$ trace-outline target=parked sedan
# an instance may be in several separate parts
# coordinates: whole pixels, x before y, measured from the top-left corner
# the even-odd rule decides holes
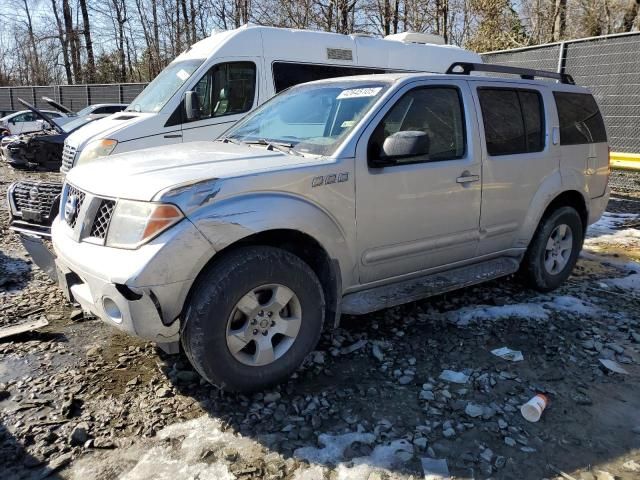
[[[42,122],[42,118],[38,116],[31,110],[23,110],[0,118],[0,129],[6,130],[11,134],[15,135],[43,130],[49,126]],[[47,114],[51,119],[58,118],[63,118],[67,116],[67,114],[60,112],[48,110],[44,110],[43,113]]]

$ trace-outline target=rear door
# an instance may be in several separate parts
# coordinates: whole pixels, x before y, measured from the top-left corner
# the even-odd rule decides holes
[[[399,91],[365,131],[358,144],[356,154],[356,185],[357,239],[361,283],[367,283],[413,273],[473,258],[477,249],[481,194],[481,161],[477,138],[477,126],[471,93],[466,81],[429,81],[407,86]],[[405,159],[385,168],[372,168],[367,161],[377,155],[386,138],[399,131],[419,131],[427,134],[429,141],[429,154]]]
[[[585,186],[591,198],[601,197],[605,193],[609,172],[608,145],[604,122],[597,104],[592,95],[585,93],[579,93],[555,91],[553,94],[558,112],[560,144],[562,167],[563,172],[584,176]]]
[[[473,81],[478,108],[483,152],[482,204],[480,223],[480,237],[479,254],[484,255],[519,247],[527,247],[516,236],[526,217],[532,200],[544,180],[559,170],[559,153],[548,141],[550,127],[553,123],[549,109],[544,107],[553,101],[547,88],[534,85],[526,86],[521,83]]]

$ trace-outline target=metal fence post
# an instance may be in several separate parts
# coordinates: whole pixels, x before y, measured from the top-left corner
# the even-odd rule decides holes
[[[91,104],[91,100],[90,87],[88,83],[86,86],[86,106],[88,106]]]
[[[559,48],[559,52],[557,68],[557,73],[564,73],[565,69],[566,57],[566,42],[562,41],[564,42],[560,42]]]

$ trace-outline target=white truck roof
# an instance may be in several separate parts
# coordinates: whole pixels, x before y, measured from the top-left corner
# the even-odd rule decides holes
[[[378,38],[361,35],[347,35],[317,31],[246,25],[234,30],[215,32],[209,37],[198,42],[176,59],[207,58],[214,54],[218,57],[248,55],[263,57],[267,59],[296,62],[325,64],[325,63],[418,71],[444,72],[453,61],[482,63],[481,57],[476,53],[451,45],[445,45],[441,36],[409,32]]]

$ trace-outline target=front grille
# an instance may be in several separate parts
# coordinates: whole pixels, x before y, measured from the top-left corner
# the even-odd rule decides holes
[[[52,212],[53,207],[62,191],[62,185],[54,183],[34,182],[17,182],[11,193],[13,201],[19,214],[24,216],[23,211],[35,212],[45,219],[49,217]]]
[[[116,202],[112,200],[102,199],[90,231],[90,237],[101,239],[105,239],[107,233],[111,218],[113,214]]]
[[[76,147],[71,146],[65,141],[62,156],[62,161],[61,172],[66,173],[73,167],[73,165],[76,153]]]
[[[63,207],[65,214],[64,216],[66,221],[71,228],[75,227],[85,196],[85,193],[79,190],[72,185],[68,185],[67,197],[67,203],[69,203],[69,199],[75,196],[76,197],[75,204],[73,207],[73,211],[68,216],[66,208],[70,205],[64,205]]]

